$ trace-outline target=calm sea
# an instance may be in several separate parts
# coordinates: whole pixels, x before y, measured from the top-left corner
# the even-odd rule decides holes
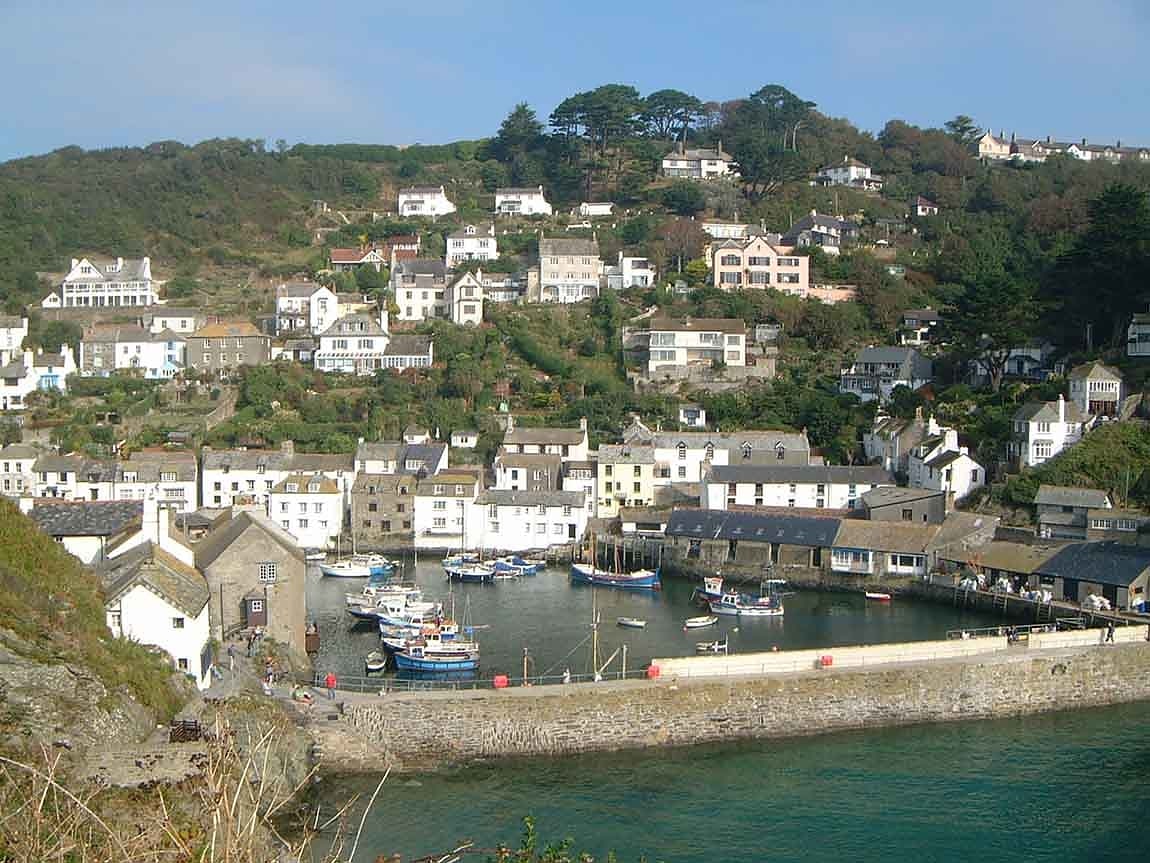
[[[378,855],[398,853],[406,859],[444,851],[467,839],[484,849],[518,841],[523,815],[533,816],[543,841],[573,837],[575,847],[603,859],[613,850],[621,861],[656,860],[696,863],[727,861],[801,861],[805,863],[1038,860],[1083,861],[1145,860],[1141,821],[1150,803],[1145,767],[1150,750],[1145,731],[1150,719],[1150,702],[1127,706],[1017,719],[854,732],[799,740],[501,763],[424,776],[388,780],[368,819],[356,861],[374,861]],[[326,811],[358,791],[366,799],[378,779],[328,780],[322,795]]]

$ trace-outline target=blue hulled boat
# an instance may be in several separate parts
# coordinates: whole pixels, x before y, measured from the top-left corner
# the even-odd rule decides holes
[[[494,581],[495,571],[492,567],[477,563],[448,563],[443,564],[446,575],[450,580],[469,583],[488,583]]]
[[[437,673],[459,671],[475,671],[479,665],[479,646],[472,643],[452,641],[438,646],[429,644],[413,643],[394,653],[394,660],[399,671],[413,671]]]
[[[572,564],[570,576],[573,583],[584,584],[630,590],[661,590],[661,582],[659,570],[639,570],[628,573],[615,573],[586,564]]]

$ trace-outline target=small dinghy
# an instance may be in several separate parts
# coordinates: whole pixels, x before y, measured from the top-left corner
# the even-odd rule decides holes
[[[386,668],[387,658],[385,654],[379,651],[372,651],[365,657],[365,673],[370,674],[380,672]]]
[[[619,617],[617,620],[617,625],[621,627],[635,629],[644,629],[647,624],[646,620],[638,618],[626,617]]]
[[[728,644],[727,639],[725,639],[708,642],[700,642],[696,643],[696,654],[728,654]]]
[[[891,602],[892,597],[890,593],[878,591],[868,591],[865,591],[865,600],[879,602]]]
[[[714,615],[701,616],[688,618],[684,621],[683,629],[686,630],[710,627],[714,625],[718,622],[718,616]]]

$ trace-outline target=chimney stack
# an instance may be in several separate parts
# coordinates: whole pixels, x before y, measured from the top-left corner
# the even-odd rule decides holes
[[[281,441],[280,449],[282,454],[290,456],[294,456],[294,440],[289,439]]]
[[[1060,423],[1065,422],[1065,401],[1064,396],[1060,393],[1058,397],[1058,419]]]
[[[585,416],[580,418],[579,425],[580,430],[587,433],[588,427],[588,421]]]

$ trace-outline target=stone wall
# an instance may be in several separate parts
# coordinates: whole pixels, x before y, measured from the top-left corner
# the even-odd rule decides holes
[[[600,683],[492,691],[445,692],[348,699],[342,719],[316,726],[317,750],[326,769],[378,772],[388,766],[400,771],[416,771],[478,760],[736,741],[742,739],[809,735],[844,729],[997,717],[1150,699],[1150,642],[995,652],[944,660],[848,669],[834,668],[768,676]]]

